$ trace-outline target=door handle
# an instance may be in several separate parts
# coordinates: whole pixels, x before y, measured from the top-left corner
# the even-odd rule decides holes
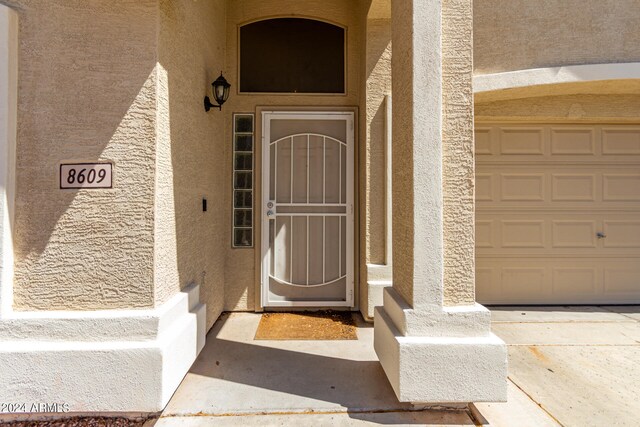
[[[598,239],[602,239],[608,237],[602,232],[597,232],[596,235]]]
[[[271,210],[268,210],[267,212],[267,216],[273,216],[274,214],[275,213]]]

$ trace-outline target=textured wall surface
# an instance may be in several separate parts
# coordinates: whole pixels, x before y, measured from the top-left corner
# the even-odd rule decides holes
[[[443,78],[443,115],[442,119],[443,171],[444,297],[445,305],[456,305],[473,304],[475,300],[475,245],[474,190],[475,173],[473,139],[473,101],[472,82],[473,62],[472,39],[472,0],[443,0],[443,28],[442,32]]]
[[[636,67],[629,64],[605,64],[602,75],[603,81],[599,76],[593,79],[581,79],[578,73],[576,81],[560,82],[545,78],[535,79],[526,78],[517,82],[517,86],[510,87],[509,73],[501,73],[485,75],[474,75],[474,99],[476,104],[525,98],[553,96],[580,95],[612,95],[616,94],[625,95],[640,95],[640,80],[632,77],[617,78],[612,70],[618,67],[631,68],[637,68],[640,72],[640,66]],[[525,72],[550,74],[558,74],[555,68],[529,70]],[[497,86],[507,87],[506,89],[484,90],[487,83]],[[603,64],[579,66],[580,67],[601,67]],[[570,67],[563,67],[566,72]],[[629,73],[630,76],[635,74]]]
[[[475,104],[476,121],[489,120],[513,120],[520,121],[524,120],[540,122],[545,121],[564,121],[569,120],[573,122],[583,120],[589,122],[597,121],[616,122],[640,122],[640,95],[632,95],[580,94],[580,95],[546,96]]]
[[[420,21],[435,13],[418,2],[412,2],[413,13],[410,6],[393,3],[393,40],[395,53],[393,57],[393,206],[393,233],[394,253],[393,286],[407,302],[415,307],[421,304],[420,299],[429,304],[464,305],[474,303],[474,198],[473,113],[472,73],[472,0],[443,0],[442,5],[441,34],[428,29],[429,23]],[[434,49],[441,41],[442,51]],[[413,30],[409,22],[415,22]]]
[[[223,114],[214,109],[206,113],[201,100],[211,89],[211,83],[224,67],[226,38],[224,20],[218,19],[225,14],[225,0],[161,0],[158,52],[158,99],[155,216],[155,252],[154,275],[156,304],[162,304],[181,289],[192,283],[200,284],[200,300],[207,304],[207,327],[211,326],[221,312],[224,298],[224,271],[225,237],[228,231],[223,220],[227,207],[222,203],[226,182],[222,165],[224,161]],[[202,211],[202,197],[208,200],[207,212]]]
[[[227,0],[227,56],[225,76],[232,86],[230,97],[223,109],[225,133],[225,149],[224,156],[225,178],[224,182],[225,196],[223,203],[225,211],[224,243],[226,247],[225,274],[225,310],[253,310],[256,306],[256,285],[259,281],[256,254],[260,252],[259,240],[261,213],[261,203],[257,197],[259,193],[254,191],[254,249],[231,249],[231,187],[232,183],[231,158],[231,137],[232,113],[248,113],[255,112],[257,107],[325,107],[331,106],[335,107],[358,106],[361,89],[360,89],[362,34],[359,2],[338,0]],[[238,93],[238,44],[237,35],[239,26],[248,22],[261,19],[294,15],[304,17],[323,19],[333,23],[347,27],[347,95],[330,95],[242,94]],[[256,173],[255,188],[260,188],[260,177]],[[255,156],[259,167],[260,157]]]
[[[111,3],[98,0],[13,0],[4,2],[18,10],[20,21],[19,81],[15,229],[15,310],[142,308],[153,306],[153,210],[155,138],[155,92],[156,36],[158,12],[156,0],[122,0],[115,8]],[[60,162],[109,161],[114,162],[114,190],[58,190],[58,169]]]
[[[386,179],[385,160],[386,112],[385,95],[391,94],[391,19],[376,19],[367,21],[366,38],[366,141],[366,153],[362,161],[366,169],[365,201],[366,209],[365,226],[366,240],[365,255],[367,263],[384,264],[385,260],[385,201]]]
[[[393,143],[392,156],[393,160],[392,167],[392,191],[394,204],[392,220],[393,224],[393,286],[411,305],[412,301],[413,273],[412,269],[414,240],[413,229],[413,207],[414,203],[413,194],[413,125],[413,94],[412,81],[413,55],[412,42],[413,32],[408,7],[402,7],[398,2],[392,2],[392,37],[394,52],[392,59],[392,81],[393,103],[392,118],[393,128],[392,133]],[[403,52],[402,56],[396,53]],[[402,264],[402,269],[398,268]]]
[[[492,73],[522,69],[577,64],[640,61],[640,25],[640,2],[635,0],[474,0],[474,65],[476,73]]]
[[[117,8],[98,0],[0,0],[17,10],[20,17],[20,52],[15,227],[15,307],[19,310],[125,308],[146,308],[163,302],[188,283],[199,283],[212,320],[224,305],[225,309],[254,310],[257,254],[255,249],[231,249],[231,124],[233,112],[255,112],[257,107],[344,107],[361,105],[359,133],[370,141],[361,160],[362,215],[366,262],[382,262],[384,255],[383,193],[375,190],[382,184],[383,149],[376,143],[382,130],[381,99],[389,84],[388,20],[382,16],[370,23],[368,51],[364,63],[364,1],[222,0],[122,0]],[[483,73],[571,64],[640,61],[640,8],[637,0],[579,1],[474,0],[474,72]],[[473,180],[471,88],[471,53],[470,0],[443,0],[443,134],[444,296],[446,305],[468,304],[473,301]],[[237,93],[237,26],[252,20],[293,15],[324,19],[348,27],[347,91],[346,95],[250,95]],[[603,90],[597,94],[546,96],[477,104],[477,117],[630,121],[637,120],[638,95],[607,95]],[[58,190],[58,165],[68,161],[114,161],[114,190]],[[232,95],[222,112],[202,112],[201,99],[221,68],[232,85]],[[209,198],[209,212],[202,213],[201,197]],[[412,199],[396,200],[397,209],[403,209]],[[254,223],[259,234],[259,204]],[[413,236],[399,236],[410,244]],[[396,126],[406,129],[400,117]]]
[[[409,0],[401,2],[392,2],[392,40],[395,53],[392,57],[393,123],[392,183],[393,205],[393,287],[407,303],[415,308],[441,306],[443,287],[443,261],[442,141],[441,137],[443,106],[442,52],[440,48],[442,39],[442,11],[440,1],[426,2],[418,0]]]
[[[366,51],[366,60],[361,64],[364,75],[360,104],[362,105],[361,115],[362,143],[360,147],[360,162],[361,166],[359,176],[360,199],[359,214],[362,219],[359,230],[359,241],[362,249],[360,259],[360,310],[368,317],[373,315],[369,283],[373,280],[391,280],[391,266],[385,265],[392,258],[386,251],[388,242],[386,232],[387,220],[386,205],[387,201],[386,194],[390,195],[391,189],[387,187],[386,156],[392,154],[387,152],[387,126],[391,121],[384,95],[391,95],[391,33],[390,4],[384,5],[385,1],[377,0],[371,4],[367,14],[365,9],[362,14]],[[373,274],[370,265],[385,266],[383,270],[378,267]],[[383,19],[378,16],[389,16]]]
[[[10,8],[0,4],[0,319],[4,313],[10,311],[13,301],[13,238],[12,234],[15,185],[15,151],[17,128],[17,84],[18,40],[18,17],[16,12]]]

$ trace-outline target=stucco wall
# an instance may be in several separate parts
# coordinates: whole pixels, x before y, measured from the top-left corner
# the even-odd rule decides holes
[[[111,3],[98,0],[13,0],[4,2],[18,11],[20,22],[18,125],[16,169],[15,248],[15,310],[31,310],[140,308],[153,306],[153,211],[155,136],[155,91],[156,37],[158,12],[156,0],[122,0],[115,8]],[[58,190],[58,164],[68,161],[110,161],[114,163],[114,188],[110,190]]]
[[[203,97],[211,91],[211,83],[224,68],[226,36],[224,23],[225,1],[161,0],[158,52],[158,103],[155,214],[155,251],[154,274],[156,304],[163,303],[181,289],[192,283],[200,284],[200,301],[207,303],[207,322],[210,327],[222,310],[224,295],[224,273],[225,237],[228,232],[224,222],[224,214],[227,210],[223,203],[226,182],[222,165],[225,141],[223,115],[215,109],[206,113],[202,103]],[[202,210],[202,198],[208,200],[207,213]]]
[[[225,310],[254,310],[256,302],[256,286],[259,280],[257,267],[259,261],[256,257],[260,250],[259,242],[261,214],[258,192],[254,193],[255,212],[254,225],[254,249],[231,249],[231,242],[231,179],[231,136],[232,114],[255,112],[257,106],[291,107],[314,106],[332,106],[336,107],[357,106],[359,102],[361,69],[360,64],[362,42],[360,4],[356,1],[330,0],[227,0],[227,55],[225,76],[232,86],[230,98],[223,108],[225,135],[225,150],[224,154],[225,178],[223,185],[225,190],[224,206],[225,232],[224,244],[226,248],[225,271]],[[254,20],[295,15],[295,16],[323,19],[333,23],[347,27],[347,95],[276,95],[238,94],[238,45],[237,38],[238,26]],[[259,188],[261,178],[256,174],[255,188]]]
[[[443,177],[443,247],[444,269],[444,305],[458,305],[473,304],[475,300],[475,245],[474,190],[475,172],[473,142],[473,99],[472,84],[473,62],[472,40],[473,34],[472,11],[472,0],[442,0],[442,47],[443,113],[442,117]]]
[[[391,226],[391,218],[387,218],[387,196],[390,197],[391,189],[387,182],[387,156],[392,155],[387,150],[387,134],[390,130],[391,118],[387,95],[391,96],[391,30],[390,5],[382,1],[373,1],[367,10],[363,11],[362,15],[366,48],[366,59],[363,63],[362,71],[364,75],[361,103],[364,114],[364,130],[360,147],[361,170],[359,175],[360,199],[360,215],[362,219],[359,230],[360,244],[362,249],[360,259],[360,310],[367,319],[373,317],[373,306],[381,303],[381,287],[391,282],[391,249],[391,243],[386,229]]]
[[[0,4],[0,318],[11,309],[13,301],[13,241],[12,237],[15,184],[15,151],[17,128],[17,103],[18,17],[16,12],[10,8]]]
[[[550,1],[512,0],[474,0],[474,59],[475,73],[491,73],[523,69],[578,64],[640,61],[640,25],[640,5],[637,0],[572,0]]]
[[[472,74],[473,55],[472,48],[473,31],[472,14],[472,2],[468,0],[444,0],[443,5],[442,53],[443,59],[442,71],[443,89],[442,123],[443,171],[443,219],[444,301],[446,305],[461,305],[474,303],[474,267],[475,263],[474,244],[474,184]],[[390,59],[391,46],[384,53],[376,63],[368,64],[367,109],[368,129],[374,136],[368,134],[367,169],[367,257],[374,263],[384,252],[384,223],[377,214],[384,199],[384,193],[380,191],[380,164],[384,157],[376,147],[376,134],[379,130],[379,101],[391,79]],[[382,28],[376,33],[367,35],[373,49],[381,49],[375,43],[387,34]],[[410,208],[401,206],[402,200],[394,201],[394,207],[403,211]],[[385,20],[371,21],[372,28],[379,27]],[[375,58],[367,44],[367,58]]]
[[[367,263],[384,264],[385,260],[385,192],[386,188],[385,151],[385,137],[388,118],[386,114],[385,95],[391,95],[391,23],[390,19],[367,20],[366,38],[366,154],[363,160],[366,170],[366,187],[365,194],[366,216],[365,223],[366,243],[365,254]]]
[[[491,120],[511,120],[520,121],[524,120],[540,122],[569,120],[573,122],[580,121],[591,122],[595,121],[640,123],[640,94],[630,95],[618,94],[614,95],[600,94],[581,94],[577,95],[546,96],[482,103],[475,104],[476,121]]]

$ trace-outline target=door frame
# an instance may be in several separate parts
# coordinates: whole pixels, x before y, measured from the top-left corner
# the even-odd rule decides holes
[[[353,308],[355,304],[355,255],[357,243],[355,238],[356,218],[356,189],[355,184],[356,164],[355,159],[356,149],[355,145],[356,137],[356,112],[352,110],[310,110],[304,109],[296,110],[272,110],[267,109],[259,111],[261,136],[260,134],[261,165],[260,169],[261,189],[259,208],[255,210],[260,224],[260,250],[258,258],[259,288],[260,301],[256,308],[261,310],[276,308],[315,307],[319,308],[344,307]],[[270,132],[270,121],[275,118],[280,119],[318,119],[322,120],[343,119],[347,121],[347,220],[346,265],[346,300],[329,302],[317,301],[284,301],[267,304],[268,298],[268,264],[265,260],[269,251],[268,218],[265,214],[267,201],[265,197],[268,193],[270,166],[269,157],[270,151],[264,147],[268,142],[267,136]]]

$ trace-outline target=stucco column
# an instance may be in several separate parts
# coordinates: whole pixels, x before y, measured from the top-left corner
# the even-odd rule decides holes
[[[7,315],[11,308],[13,300],[13,290],[12,286],[13,274],[13,241],[12,236],[14,189],[15,151],[17,127],[17,71],[18,45],[17,41],[18,29],[18,20],[17,13],[8,7],[0,5],[0,319]]]
[[[173,261],[153,250],[157,239],[156,171],[171,171],[171,162],[163,162],[159,145],[166,142],[158,136],[169,124],[161,114],[158,100],[166,91],[159,81],[162,66],[158,62],[159,4],[152,2],[128,2],[118,9],[118,14],[105,14],[97,3],[83,8],[52,7],[29,2],[9,1],[15,9],[0,3],[0,402],[23,403],[8,411],[34,411],[35,406],[74,413],[101,412],[158,412],[164,408],[203,347],[206,333],[206,305],[200,302],[200,286],[195,280],[184,283],[165,274],[163,290],[153,278],[154,268]],[[75,161],[111,161],[115,170],[113,189],[59,190],[59,165]],[[58,34],[74,48],[60,49],[50,36]],[[192,108],[208,122],[199,102]],[[73,66],[78,58],[95,67]],[[197,78],[198,83],[190,100],[202,96]],[[42,22],[53,23],[43,35]],[[122,40],[135,41],[122,50]],[[211,20],[202,18],[202,27],[208,27]],[[74,33],[56,33],[64,27]],[[50,67],[51,58],[60,66]],[[190,80],[180,72],[180,80]]]
[[[450,97],[448,91],[470,91],[471,79],[456,79],[453,83],[445,78],[443,71],[444,58],[451,58],[442,46],[470,55],[452,55],[464,58],[450,68],[470,71],[471,36],[443,45],[443,28],[471,28],[471,0],[404,0],[392,2],[393,146],[393,287],[384,289],[384,306],[375,309],[375,348],[384,369],[400,401],[432,403],[486,401],[502,401],[506,399],[506,346],[490,331],[490,312],[479,304],[445,306],[445,265],[452,265],[444,256],[456,256],[445,250],[444,229],[460,233],[469,228],[451,226],[470,219],[444,211],[443,184],[450,173],[455,175],[457,169],[473,163],[473,150],[460,151],[470,162],[458,157],[460,165],[442,164],[451,157],[443,155],[443,129],[448,129],[460,118],[446,110],[445,101],[452,98],[468,107],[457,110],[471,121],[473,97]],[[473,127],[456,126],[456,137],[446,144],[473,144]],[[466,263],[456,258],[456,269],[474,269],[473,256]],[[460,287],[463,291],[473,284],[473,274],[458,275],[469,282]],[[460,200],[461,208],[472,211],[473,199]],[[469,253],[473,255],[473,239],[460,239],[470,242]]]

